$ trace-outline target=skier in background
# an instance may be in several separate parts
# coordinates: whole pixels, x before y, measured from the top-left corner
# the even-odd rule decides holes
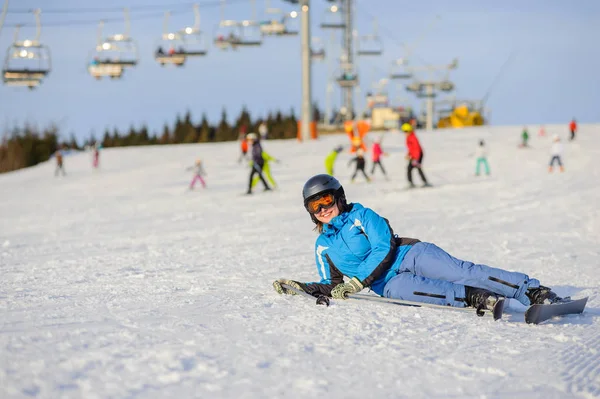
[[[264,122],[261,122],[258,128],[258,130],[260,137],[261,140],[266,140],[268,135],[268,128],[266,122],[262,121]]]
[[[251,172],[249,178],[247,194],[249,195],[252,194],[252,182],[255,175],[257,173],[260,180],[261,180],[265,188],[265,192],[271,190],[263,176],[262,171],[264,165],[263,152],[262,147],[259,141],[258,135],[255,133],[249,133],[247,136],[251,149],[252,162],[251,167]]]
[[[500,297],[515,298],[524,305],[552,303],[562,300],[550,288],[540,285],[540,281],[518,272],[512,272],[455,258],[434,244],[421,241],[413,238],[401,237],[394,233],[387,220],[372,210],[358,203],[348,203],[342,186],[338,180],[331,176],[323,174],[311,177],[303,187],[304,206],[311,218],[319,235],[314,246],[320,282],[302,282],[281,278],[273,282],[274,290],[280,294],[296,294],[281,285],[285,284],[314,296],[323,295],[337,299],[347,299],[347,294],[354,294],[368,288],[380,296],[453,307],[471,307],[481,310],[491,310]],[[344,276],[350,279],[344,283]]]
[[[63,176],[66,176],[66,174],[63,161],[63,152],[61,148],[59,148],[55,153],[56,164],[55,173],[54,172],[55,177],[58,176],[59,172],[61,172]]]
[[[371,173],[372,176],[374,176],[376,166],[379,166],[386,180],[389,180],[385,170],[381,161],[381,155],[387,156],[387,153],[384,153],[381,147],[381,138],[376,138],[372,146],[372,159],[373,163]]]
[[[206,184],[203,178],[206,174],[204,169],[202,163],[201,159],[197,159],[194,166],[189,167],[185,170],[194,170],[194,176],[191,182],[190,181],[189,189],[192,190],[194,189],[196,182],[196,181],[200,181],[201,184],[203,188],[206,188]]]
[[[486,175],[490,175],[490,170],[487,158],[487,152],[484,140],[480,140],[480,141],[475,153],[476,159],[476,170],[475,175],[478,176],[480,175],[480,166],[482,165],[484,166]]]
[[[575,138],[576,133],[577,129],[577,124],[575,119],[573,118],[569,125],[570,135],[570,141],[573,141]]]
[[[242,163],[240,162],[247,157],[248,147],[248,142],[246,136],[246,126],[242,124],[239,131],[238,140],[240,140],[240,145],[241,153],[239,158],[238,159],[238,163]]]
[[[371,181],[365,171],[365,163],[364,154],[363,150],[360,148],[356,150],[356,156],[349,161],[348,166],[355,162],[356,164],[354,172],[351,178],[351,182],[353,183],[358,173],[358,172],[362,172],[367,182]]]
[[[529,134],[528,133],[527,127],[524,127],[521,136],[522,141],[520,147],[524,148],[527,147],[528,147]]]
[[[407,176],[409,184],[409,188],[413,188],[416,187],[412,178],[412,171],[416,168],[423,182],[423,187],[431,187],[427,180],[422,169],[422,163],[424,154],[421,146],[414,132],[412,124],[404,123],[401,128],[406,136],[406,145],[408,152],[405,157],[409,162],[407,168]]]
[[[564,172],[564,169],[561,157],[563,152],[563,146],[560,139],[559,135],[553,135],[553,143],[551,149],[551,158],[548,171],[551,173],[553,172],[553,166],[556,160],[558,164],[561,172]]]
[[[270,162],[274,162],[278,163],[280,161],[267,153],[263,150],[262,155],[264,163],[262,170],[263,174],[274,189],[278,187],[270,171]],[[252,183],[252,187],[255,187],[259,180],[260,180],[259,176],[254,176]]]
[[[100,144],[97,142],[96,142],[93,147],[92,150],[93,152],[92,157],[92,165],[94,169],[97,169],[99,166]]]
[[[542,125],[539,130],[538,135],[543,137],[544,135],[545,137],[546,133],[544,126]]]
[[[332,176],[334,175],[334,165],[337,158],[339,154],[343,149],[342,145],[335,148],[326,156],[325,161],[325,165],[326,173]]]

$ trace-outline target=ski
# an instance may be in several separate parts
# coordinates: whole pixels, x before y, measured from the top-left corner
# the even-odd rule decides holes
[[[588,297],[579,299],[564,301],[551,304],[536,304],[529,307],[525,313],[525,321],[529,324],[538,324],[557,316],[562,316],[572,314],[578,314],[583,312],[587,303]]]
[[[477,316],[492,315],[495,321],[501,319],[503,314],[505,302],[505,298],[500,298],[496,303],[492,311],[484,310],[479,310],[472,307],[457,307],[440,305],[417,302],[391,298],[380,297],[372,295],[360,294],[351,294],[347,297],[351,299],[373,301],[411,307],[420,307],[437,308],[439,309],[471,312],[475,311]]]

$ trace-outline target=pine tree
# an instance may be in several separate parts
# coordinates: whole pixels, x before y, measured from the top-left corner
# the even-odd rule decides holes
[[[222,113],[221,120],[215,132],[215,136],[214,141],[225,141],[230,140],[232,130],[227,121],[227,114],[225,108],[223,108]]]
[[[163,128],[163,132],[159,140],[158,139],[158,144],[167,144],[171,143],[171,134],[169,128],[167,124],[165,124]]]
[[[211,128],[207,118],[206,113],[202,113],[202,120],[200,125],[198,129],[199,131],[199,135],[198,142],[205,142],[209,141],[210,128]]]

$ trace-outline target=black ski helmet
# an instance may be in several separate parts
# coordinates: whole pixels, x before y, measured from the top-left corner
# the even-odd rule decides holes
[[[323,194],[327,192],[332,192],[336,198],[336,202],[341,200],[340,211],[344,210],[346,206],[345,192],[340,182],[333,176],[326,174],[320,174],[312,177],[306,182],[302,190],[304,207],[308,210],[307,207],[308,200],[312,198]],[[311,219],[316,223],[315,217],[311,213]]]

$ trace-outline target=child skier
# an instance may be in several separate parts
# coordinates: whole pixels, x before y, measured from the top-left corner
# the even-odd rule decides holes
[[[407,176],[409,184],[409,188],[414,188],[415,186],[412,179],[412,170],[416,168],[423,182],[423,187],[431,187],[427,180],[422,169],[423,151],[421,146],[414,132],[412,124],[404,123],[401,127],[402,131],[406,134],[406,145],[408,152],[406,158],[409,162],[407,168]]]
[[[238,159],[238,163],[242,163],[240,162],[247,157],[248,147],[249,147],[246,135],[246,125],[241,125],[239,133],[238,138],[240,141],[240,148],[241,152],[239,157]]]
[[[325,161],[325,165],[326,173],[332,176],[334,175],[334,165],[338,155],[343,150],[343,146],[339,146],[335,148],[326,156]]]
[[[570,139],[572,142],[575,138],[576,133],[577,129],[577,124],[575,119],[573,118],[569,125],[570,135]]]
[[[193,191],[196,181],[198,181],[199,180],[203,188],[207,188],[204,180],[202,176],[205,176],[206,174],[202,165],[202,163],[201,159],[197,159],[194,166],[189,167],[185,170],[194,170],[194,176],[191,182],[190,183],[189,189]]]
[[[99,153],[100,147],[99,143],[95,143],[93,147],[93,154],[92,165],[94,169],[97,169],[99,166]]]
[[[262,170],[266,178],[273,188],[277,188],[277,185],[272,176],[270,170],[270,163],[271,161],[279,163],[279,161],[267,153],[263,149],[262,155],[264,162],[263,168]],[[259,176],[255,176],[252,181],[252,187],[255,187],[259,180],[260,180]]]
[[[63,154],[61,149],[59,149],[55,152],[56,164],[55,173],[55,177],[58,176],[59,171],[61,172],[63,176],[66,176],[66,174],[63,163]]]
[[[553,143],[551,149],[551,158],[548,171],[551,173],[553,172],[553,167],[555,160],[558,164],[561,172],[564,172],[564,168],[562,162],[561,157],[563,150],[563,146],[560,139],[559,135],[554,135],[553,139]]]
[[[368,182],[370,182],[370,178],[367,175],[365,171],[365,163],[364,154],[363,150],[360,148],[356,150],[356,156],[349,161],[348,166],[349,166],[354,162],[356,162],[356,167],[351,179],[351,182],[355,182],[354,181],[359,171],[363,174],[367,181]]]
[[[524,128],[521,135],[522,140],[521,147],[528,147],[528,142],[529,136],[528,131],[526,127],[524,127]]]
[[[384,176],[387,181],[388,179],[386,172],[381,161],[381,155],[388,155],[382,151],[381,144],[381,139],[377,138],[374,142],[372,148],[372,160],[373,162],[371,174],[373,177],[375,170],[376,166],[380,167]]]
[[[480,176],[480,166],[482,165],[484,166],[486,175],[490,175],[490,170],[489,165],[487,159],[487,152],[484,140],[480,140],[479,145],[476,150],[476,171],[475,176]]]

